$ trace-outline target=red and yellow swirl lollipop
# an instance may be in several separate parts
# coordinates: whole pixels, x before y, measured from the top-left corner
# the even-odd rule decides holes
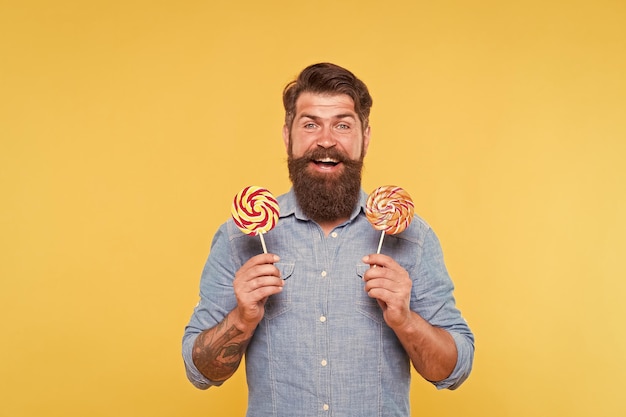
[[[236,225],[243,233],[254,236],[258,235],[260,237],[264,253],[268,253],[262,235],[270,230],[277,224],[279,217],[279,206],[277,201],[274,197],[271,192],[264,188],[256,186],[249,186],[242,189],[234,198],[231,210],[232,217]]]
[[[412,221],[414,214],[414,204],[409,194],[402,188],[395,186],[381,186],[374,190],[367,198],[365,213],[367,218],[375,229],[382,231],[377,253],[380,253],[380,251],[385,233],[390,234],[395,234],[400,233],[406,229]]]

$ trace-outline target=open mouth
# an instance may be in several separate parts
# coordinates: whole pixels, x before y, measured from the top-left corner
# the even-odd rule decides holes
[[[341,161],[328,157],[324,158],[318,159],[313,160],[313,161],[317,166],[325,168],[331,168],[337,166],[340,162]]]

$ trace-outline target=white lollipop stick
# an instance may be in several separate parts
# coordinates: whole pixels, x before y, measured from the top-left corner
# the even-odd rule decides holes
[[[266,245],[264,240],[263,235],[265,232],[260,232],[259,235],[262,244],[263,250],[263,251],[266,255],[268,253],[267,250]]]
[[[380,254],[381,248],[382,248],[383,240],[385,235],[385,231],[383,230],[382,229],[381,236],[379,242],[377,252],[375,253]]]

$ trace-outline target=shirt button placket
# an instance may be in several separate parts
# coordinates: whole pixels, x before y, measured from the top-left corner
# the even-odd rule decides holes
[[[322,377],[321,380],[324,393],[322,399],[322,409],[324,412],[328,412],[330,408],[328,400],[330,394],[328,391],[330,385],[327,353],[324,347],[328,345],[324,340],[328,337],[326,325],[327,325],[327,317],[325,313],[326,307],[326,300],[325,300],[320,306],[321,310],[318,319],[321,326],[320,329],[322,337],[320,346],[321,348],[320,352],[321,356],[319,364]],[[320,278],[324,281],[320,282],[321,288],[327,288],[329,281],[327,281],[328,273],[325,269],[320,272]],[[323,294],[327,294],[327,290],[323,290]]]

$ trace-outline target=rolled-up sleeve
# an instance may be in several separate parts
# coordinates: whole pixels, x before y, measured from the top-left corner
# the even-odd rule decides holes
[[[200,333],[215,326],[223,320],[226,316],[236,305],[236,299],[234,295],[232,284],[235,272],[235,267],[232,259],[226,224],[222,225],[213,239],[209,256],[203,270],[200,282],[200,298],[185,329],[182,341],[182,355],[188,379],[196,387],[200,389],[206,389],[212,386],[220,386],[223,382],[210,381],[198,370],[193,361],[192,354],[195,341]]]
[[[433,383],[437,389],[448,389],[453,390],[459,387],[469,376],[471,372],[473,362],[474,350],[473,338],[471,339],[464,335],[458,333],[450,332],[455,342],[457,350],[457,362],[455,368],[447,379]]]
[[[447,379],[432,383],[439,389],[456,389],[468,378],[472,369],[474,354],[474,336],[466,321],[457,307],[454,296],[454,286],[446,268],[440,243],[434,232],[427,225],[427,230],[423,240],[416,269],[412,274],[414,283],[412,301],[412,308],[432,325],[443,329],[449,332],[453,338],[457,349],[457,361],[454,369]]]
[[[187,377],[194,386],[199,389],[207,389],[215,385],[221,385],[208,379],[201,374],[193,362],[192,355],[193,346],[197,337],[197,334],[185,333],[183,340],[182,353]]]

